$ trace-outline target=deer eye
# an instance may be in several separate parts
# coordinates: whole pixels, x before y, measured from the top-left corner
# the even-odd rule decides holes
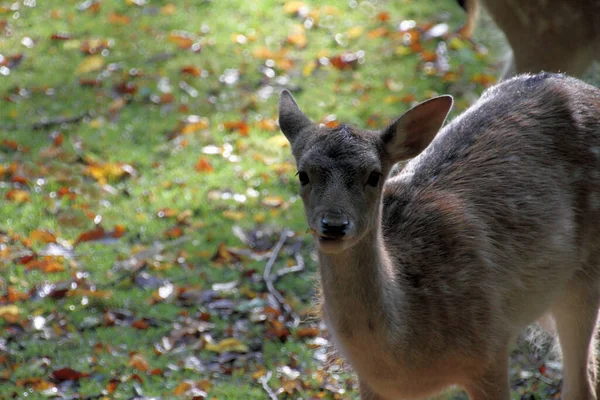
[[[368,180],[367,181],[367,185],[374,187],[378,187],[377,186],[382,175],[379,171],[373,171],[369,176]]]
[[[302,171],[299,171],[298,174],[297,173],[301,185],[304,186],[308,184],[309,182],[309,178],[307,173]]]

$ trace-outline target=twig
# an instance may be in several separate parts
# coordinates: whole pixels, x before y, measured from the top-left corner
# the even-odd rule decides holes
[[[270,257],[266,264],[265,269],[263,275],[264,280],[271,283],[272,287],[272,282],[271,271],[274,264],[283,246],[289,235],[288,231],[284,230],[281,234],[279,241],[276,244],[273,249]],[[269,286],[269,284],[266,285]]]
[[[65,124],[77,123],[81,121],[86,118],[91,116],[90,112],[85,112],[77,116],[71,117],[64,117],[54,118],[42,120],[39,122],[33,123],[31,127],[34,131],[35,130],[45,129],[53,126]]]
[[[295,273],[303,271],[305,267],[304,260],[301,254],[296,252],[295,257],[296,261],[296,265],[278,270],[275,275],[274,277],[274,281],[276,281],[282,277],[291,273]]]
[[[266,265],[263,276],[267,289],[279,303],[283,310],[289,317],[293,319],[293,324],[294,326],[298,325],[300,320],[289,305],[285,301],[285,300],[279,291],[275,288],[274,283],[277,278],[277,275],[271,275],[271,271],[282,247],[289,236],[289,232],[285,229],[281,234],[280,239],[274,247],[271,256]]]
[[[268,371],[266,375],[260,378],[260,381],[263,388],[267,393],[268,394],[270,399],[273,400],[278,400],[277,396],[269,386],[268,383],[272,375],[272,371]]]
[[[128,265],[135,265],[142,260],[151,258],[161,253],[166,249],[177,246],[189,240],[189,236],[183,236],[165,244],[159,242],[154,244],[152,248],[143,251],[124,261],[119,262],[114,265],[118,268],[126,269],[125,273],[120,275],[111,281],[97,286],[97,287],[102,288],[110,287],[120,283],[129,278],[133,278],[148,267],[148,263],[145,263],[139,268],[132,270],[128,268]]]

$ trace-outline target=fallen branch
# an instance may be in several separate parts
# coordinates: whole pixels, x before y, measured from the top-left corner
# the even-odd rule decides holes
[[[292,273],[302,272],[305,268],[305,265],[304,260],[301,254],[300,253],[296,253],[295,255],[296,265],[278,270],[275,275],[274,277],[274,281],[276,281],[282,277]]]
[[[289,305],[285,301],[285,300],[279,291],[275,287],[274,282],[280,277],[293,271],[288,271],[278,276],[278,274],[272,275],[271,272],[277,258],[285,242],[290,235],[290,231],[284,230],[281,235],[279,240],[272,250],[271,256],[267,262],[263,275],[263,278],[266,284],[267,289],[280,305],[285,313],[291,318],[293,319],[294,326],[298,325],[300,320]],[[302,264],[302,268],[298,269],[298,271],[303,269],[303,259],[299,258]]]
[[[272,375],[272,371],[268,371],[266,375],[260,378],[259,380],[263,388],[267,393],[270,399],[273,400],[278,400],[277,396],[269,386],[268,383]]]
[[[91,116],[90,112],[85,112],[77,116],[71,117],[63,117],[47,119],[43,119],[40,121],[32,124],[31,128],[34,130],[44,129],[59,125],[77,123],[81,121],[86,118]]]

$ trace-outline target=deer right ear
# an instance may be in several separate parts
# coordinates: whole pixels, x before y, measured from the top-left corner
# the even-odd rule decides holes
[[[284,90],[280,93],[278,106],[279,110],[279,123],[281,131],[292,145],[300,131],[313,124],[312,123],[309,118],[300,110],[291,93],[287,90]]]
[[[394,163],[416,156],[426,148],[436,135],[442,126],[453,104],[453,98],[448,95],[444,95],[430,99],[417,105],[406,112],[396,120],[381,133],[381,137],[387,152]]]

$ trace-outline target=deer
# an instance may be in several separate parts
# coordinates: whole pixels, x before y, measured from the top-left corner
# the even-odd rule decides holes
[[[595,334],[600,298],[600,90],[565,74],[521,74],[487,89],[476,103],[444,126],[454,100],[450,95],[441,95],[415,105],[381,130],[364,130],[345,123],[333,128],[313,123],[300,109],[289,90],[282,90],[279,97],[279,124],[296,162],[300,196],[317,255],[323,319],[336,349],[356,374],[361,400],[422,399],[458,386],[473,400],[508,400],[510,395],[508,368],[510,345],[524,328],[542,318],[552,318],[563,356],[562,400],[597,400]],[[403,170],[389,177],[394,164],[408,160]]]
[[[481,2],[491,18],[504,34],[512,50],[507,56],[507,61],[501,74],[501,79],[505,79],[521,73],[537,73],[541,71],[560,72],[573,76],[581,77],[595,60],[600,60],[600,2],[595,0],[456,0],[467,13],[467,21],[461,30],[466,37],[470,37],[474,31]]]

